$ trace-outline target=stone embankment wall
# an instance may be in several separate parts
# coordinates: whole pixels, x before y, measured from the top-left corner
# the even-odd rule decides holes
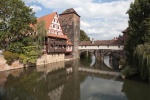
[[[24,67],[23,64],[22,64],[18,61],[13,62],[12,65],[10,65],[6,64],[6,60],[4,59],[3,55],[0,55],[0,71],[4,71],[14,69],[23,68]]]
[[[65,55],[63,54],[44,54],[41,58],[37,59],[37,63],[35,64],[40,65],[47,64],[57,62],[64,61],[65,59]]]
[[[42,58],[37,59],[37,61],[36,65],[43,65],[56,62],[64,61],[65,59],[65,58],[64,54],[46,54],[41,57]],[[12,65],[10,65],[6,64],[6,60],[4,59],[3,55],[0,55],[0,71],[12,70],[13,69],[23,68],[24,67],[23,64],[22,64],[18,61],[13,62]]]

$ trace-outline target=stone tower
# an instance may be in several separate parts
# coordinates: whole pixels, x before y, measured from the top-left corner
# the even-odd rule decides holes
[[[80,17],[77,13],[73,8],[72,8],[65,10],[62,14],[61,12],[59,19],[60,17],[60,22],[62,29],[64,33],[64,34],[68,36],[70,42],[71,41],[73,44],[73,57],[74,59],[79,58],[79,54],[78,47],[80,39]]]

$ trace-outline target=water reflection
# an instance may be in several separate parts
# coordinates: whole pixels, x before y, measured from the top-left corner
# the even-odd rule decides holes
[[[125,80],[124,82],[122,91],[125,93],[126,93],[126,95],[129,99],[130,100],[150,100],[150,84],[136,81],[130,80]]]
[[[94,77],[94,79],[90,76],[88,76],[86,80],[80,85],[81,87],[81,100],[127,100],[126,95],[125,97],[125,93],[121,92],[122,88],[123,82],[115,81],[101,78],[102,79]]]
[[[149,100],[150,85],[149,84],[141,83],[135,81],[125,80],[124,81],[120,80],[111,80],[114,78],[111,76],[94,74],[90,74],[85,72],[80,72],[79,73],[78,68],[81,63],[80,64],[78,60],[76,60],[72,62],[68,62],[64,63],[65,62],[56,63],[45,66],[41,66],[24,69],[12,70],[13,71],[0,72],[0,100],[142,100]]]
[[[96,60],[94,55],[92,55],[91,59],[92,61],[90,65],[91,66],[93,66],[95,64],[95,60]]]
[[[95,69],[109,71],[113,71],[113,69],[106,66],[105,64],[109,64],[109,58],[105,57],[104,56],[105,65],[104,62],[100,61],[101,60],[96,60],[94,55],[89,53],[90,54],[86,55],[83,53],[84,57],[83,55],[80,59],[80,63],[79,66],[82,67],[90,68]]]

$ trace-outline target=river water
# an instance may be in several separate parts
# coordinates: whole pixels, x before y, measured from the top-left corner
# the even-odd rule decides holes
[[[107,67],[102,63],[96,61],[93,65],[93,60],[89,59],[80,59],[82,60],[78,60],[67,62],[60,62],[47,65],[21,69],[14,70],[2,72],[0,72],[0,100],[150,100],[150,85],[147,83],[137,81],[133,80],[125,80],[117,79],[113,76],[103,75],[91,73],[81,72],[77,71],[79,67],[84,67],[93,68],[99,70],[108,70],[113,71],[111,68]]]

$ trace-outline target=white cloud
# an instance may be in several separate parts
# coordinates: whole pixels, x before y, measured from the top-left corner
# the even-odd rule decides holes
[[[63,12],[65,9],[70,8],[74,8],[81,17],[81,29],[83,29],[91,38],[100,39],[112,39],[113,37],[117,37],[121,32],[123,30],[128,26],[128,16],[129,15],[125,14],[129,8],[130,3],[134,1],[135,0],[120,0],[108,2],[94,2],[94,0],[55,0],[23,0],[27,3],[26,4],[34,3],[37,4],[37,3],[41,5],[43,9],[45,8],[49,9],[53,11]],[[38,11],[42,10],[40,8],[38,9],[37,7],[37,11]]]
[[[32,8],[34,12],[38,12],[42,10],[43,9],[39,6],[35,5],[31,5],[30,8]]]

